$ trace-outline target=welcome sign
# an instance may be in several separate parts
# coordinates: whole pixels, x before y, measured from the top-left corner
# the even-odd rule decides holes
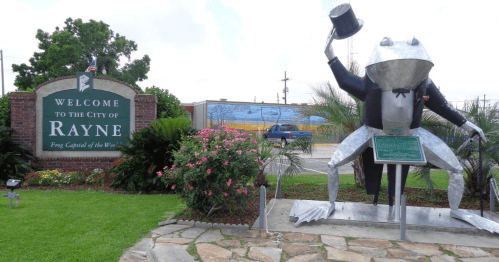
[[[112,92],[101,90],[97,90],[93,88],[93,82],[92,73],[78,73],[77,78],[77,88],[64,90],[53,93],[43,98],[43,151],[114,151],[117,144],[127,142],[122,136],[130,136],[130,100],[124,97]]]

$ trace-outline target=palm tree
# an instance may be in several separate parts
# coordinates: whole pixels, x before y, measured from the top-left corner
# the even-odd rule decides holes
[[[301,114],[306,117],[313,116],[320,116],[328,121],[322,125],[321,128],[330,132],[337,132],[349,135],[362,126],[362,120],[363,102],[360,100],[350,95],[347,95],[338,89],[334,87],[328,82],[312,87],[315,94],[310,107],[304,108],[302,109]],[[363,170],[362,158],[360,154],[353,162],[352,166],[354,170],[355,180],[358,185],[365,185],[365,178]],[[354,68],[353,64],[350,68]]]
[[[479,167],[478,143],[473,142],[460,128],[446,121],[442,121],[435,113],[427,111],[423,116],[422,127],[428,130],[444,140],[457,156],[467,175],[465,178],[465,193],[474,196],[479,195],[480,189],[479,180],[480,176]],[[499,101],[487,108],[481,107],[478,100],[466,101],[462,114],[469,120],[482,129],[488,141],[487,143],[482,143],[482,178],[484,182],[483,188],[488,192],[489,188],[490,179],[495,176],[497,177],[495,166],[499,165]],[[429,169],[430,165],[427,165],[418,170],[419,179],[426,181],[431,191],[433,191],[433,183],[429,175]],[[479,141],[476,136],[474,141]]]

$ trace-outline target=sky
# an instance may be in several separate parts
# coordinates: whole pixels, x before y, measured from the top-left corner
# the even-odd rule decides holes
[[[151,57],[151,68],[147,80],[137,83],[144,89],[153,85],[166,89],[184,103],[190,103],[224,98],[230,101],[277,103],[283,103],[284,76],[286,71],[288,90],[287,103],[310,103],[313,98],[313,88],[329,82],[337,86],[324,54],[324,45],[332,24],[328,16],[334,6],[349,1],[337,0],[254,0],[250,1],[234,0],[180,0],[102,1],[88,0],[77,4],[73,1],[59,0],[11,0],[2,4],[2,13],[0,17],[0,48],[3,52],[4,79],[5,93],[15,91],[14,81],[16,75],[12,70],[12,64],[28,63],[34,52],[39,52],[38,41],[35,37],[37,29],[52,33],[56,26],[63,27],[67,18],[102,21],[110,26],[111,30],[137,42],[138,50],[132,54],[132,59],[140,59],[146,54]],[[364,69],[375,46],[384,37],[390,37],[395,41],[404,41],[414,36],[422,43],[434,64],[429,76],[444,95],[455,106],[461,109],[463,101],[485,97],[487,103],[499,102],[499,85],[495,77],[499,67],[499,17],[497,13],[499,2],[491,0],[473,2],[469,1],[419,0],[350,0],[355,16],[364,21],[364,26],[353,38],[353,58]],[[333,41],[335,53],[345,66],[347,61],[347,39]]]

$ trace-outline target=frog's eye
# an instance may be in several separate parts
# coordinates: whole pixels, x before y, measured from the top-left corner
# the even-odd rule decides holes
[[[419,45],[419,40],[414,37],[413,37],[409,39],[408,39],[406,43],[409,45],[414,46]]]
[[[389,37],[384,37],[380,43],[380,46],[392,46],[393,44],[393,42],[391,38]]]

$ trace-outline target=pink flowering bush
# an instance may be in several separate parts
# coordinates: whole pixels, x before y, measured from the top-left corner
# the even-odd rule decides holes
[[[245,132],[241,133],[223,126],[223,130],[205,129],[192,136],[188,136],[181,144],[181,149],[174,153],[175,164],[170,167],[166,166],[162,172],[158,174],[170,190],[180,193],[187,206],[210,215],[215,211],[230,204],[245,205],[250,191],[247,184],[250,179],[255,177],[259,170],[263,170],[265,164],[258,156],[258,145],[252,137],[252,135]]]

